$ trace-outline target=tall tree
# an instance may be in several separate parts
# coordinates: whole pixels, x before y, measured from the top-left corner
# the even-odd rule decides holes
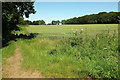
[[[7,41],[8,41],[12,38],[11,35],[11,31],[16,30],[18,30],[17,24],[19,24],[20,18],[21,16],[22,18],[24,14],[27,19],[31,13],[35,14],[36,11],[34,9],[34,5],[33,7],[34,2],[2,2],[2,32],[3,30],[2,36],[3,44]]]

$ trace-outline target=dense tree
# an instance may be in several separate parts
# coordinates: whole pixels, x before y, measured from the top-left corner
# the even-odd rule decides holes
[[[54,20],[50,23],[53,25],[57,24],[56,23]]]
[[[17,24],[21,23],[19,22],[22,21],[23,15],[28,18],[31,13],[35,14],[34,5],[33,7],[34,2],[2,2],[2,32],[3,30],[2,34],[3,44],[10,40],[12,37],[11,38],[11,34],[12,36],[11,31],[16,30],[18,30]]]
[[[120,12],[112,12],[106,13],[108,12],[101,12],[97,14],[86,15],[81,17],[76,18],[76,17],[65,20],[62,20],[61,23],[64,24],[109,24],[118,23],[118,16],[120,13]]]
[[[39,25],[39,22],[37,21],[33,21],[33,25]]]
[[[39,25],[45,25],[45,21],[43,20],[39,20]]]
[[[60,23],[60,21],[59,20],[55,21],[54,20],[50,23],[53,25],[59,25]]]
[[[26,20],[21,24],[26,25],[32,25],[33,24],[32,21]]]
[[[21,15],[19,18],[18,24],[22,24],[20,25],[24,24],[24,19]]]
[[[67,23],[65,21],[67,20],[62,20],[61,23],[63,24]]]
[[[45,21],[43,20],[36,20],[38,21],[33,21],[33,25],[45,25]]]

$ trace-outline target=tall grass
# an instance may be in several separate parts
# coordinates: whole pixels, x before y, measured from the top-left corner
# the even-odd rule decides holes
[[[12,41],[11,41],[7,47],[2,48],[2,65],[6,65],[6,61],[9,57],[14,55],[14,51],[16,48],[16,42]]]
[[[84,73],[89,76],[96,78],[118,78],[119,74],[118,73],[118,37],[115,30],[112,35],[111,33],[110,35],[110,32],[108,31],[98,34],[93,38],[90,38],[86,36],[86,37],[81,34],[85,34],[82,31],[80,32],[76,32],[74,33],[74,37],[71,38],[65,42],[62,43],[66,46],[60,48],[61,47],[58,47],[59,49],[54,53],[58,55],[62,55],[65,56],[63,55],[72,56],[74,59],[75,57],[75,62],[79,64],[79,68],[82,70],[78,72],[80,73],[78,74]]]
[[[106,27],[104,30],[105,25],[101,27],[101,25],[92,25],[79,25],[83,27],[84,28],[78,27],[80,26],[78,25],[73,26],[75,27],[71,27],[74,25],[57,26],[50,26],[32,27],[27,27],[28,32],[39,33],[39,34],[36,38],[28,39],[18,39],[17,43],[12,41],[10,45],[2,49],[2,57],[3,65],[7,64],[6,63],[7,58],[14,55],[14,51],[17,47],[21,48],[20,51],[24,59],[22,63],[22,69],[26,70],[30,69],[34,71],[34,70],[38,70],[42,73],[44,77],[61,78],[91,78],[111,78],[113,79],[118,78],[119,74],[118,73],[118,37],[117,32],[116,24],[110,27],[110,30]],[[19,31],[15,33],[19,34],[24,33],[24,34],[28,34],[25,28],[24,28],[19,33]],[[56,35],[51,37],[50,33],[54,35]],[[67,34],[70,35],[66,38],[66,34]],[[61,34],[61,32],[67,33],[65,34]],[[43,37],[45,38],[41,38],[41,34]],[[72,28],[74,29],[72,33]],[[60,36],[64,36],[63,38]]]
[[[46,77],[65,78],[86,78],[89,76],[95,78],[117,78],[118,76],[118,39],[117,32],[115,31],[111,33],[109,30],[98,34],[94,37],[90,37],[85,33],[83,31],[77,32],[77,31],[72,34],[75,36],[68,39],[61,38],[63,39],[53,39],[55,40],[47,39],[41,39],[35,38],[37,39],[20,41],[19,40],[18,44],[21,45],[21,52],[24,58],[23,67],[23,68],[27,69],[38,70]]]

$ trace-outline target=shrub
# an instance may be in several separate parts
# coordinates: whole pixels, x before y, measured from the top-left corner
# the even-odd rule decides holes
[[[61,44],[65,46],[58,45],[55,51],[52,51],[55,53],[52,55],[65,55],[72,56],[74,61],[74,57],[76,61],[74,62],[79,63],[78,66],[84,66],[84,68],[82,68],[82,71],[78,71],[78,76],[79,75],[80,75],[79,73],[87,73],[87,75],[96,78],[114,78],[112,79],[118,78],[119,74],[118,76],[118,40],[117,35],[115,30],[112,35],[111,33],[110,35],[110,31],[106,31],[102,33],[97,34],[95,37],[88,37],[84,35],[85,33],[81,31],[79,32],[77,31],[73,33],[75,35],[64,42]]]

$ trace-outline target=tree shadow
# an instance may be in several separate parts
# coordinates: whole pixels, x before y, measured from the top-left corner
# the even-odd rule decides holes
[[[32,39],[36,37],[39,33],[31,33],[28,35],[24,34],[26,35],[21,34],[18,36],[19,35],[10,34],[9,37],[4,38],[6,39],[2,39],[2,47],[0,47],[0,49],[9,45],[9,42],[13,40],[13,41],[17,41],[17,39],[24,39],[22,40],[28,39]]]
[[[30,33],[30,35],[25,35],[21,34],[18,36],[17,37],[17,38],[26,39],[32,39],[36,37],[39,33]]]

